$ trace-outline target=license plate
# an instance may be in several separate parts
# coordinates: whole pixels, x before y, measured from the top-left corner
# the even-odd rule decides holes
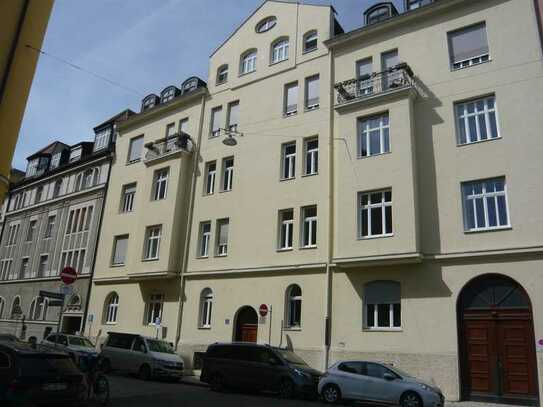
[[[66,390],[68,386],[67,385],[66,383],[52,383],[48,384],[44,384],[41,388],[45,391],[59,391]]]

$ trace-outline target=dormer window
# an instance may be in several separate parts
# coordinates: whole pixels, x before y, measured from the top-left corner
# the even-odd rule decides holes
[[[59,152],[54,154],[53,155],[51,159],[50,168],[51,170],[56,168],[59,167],[61,159],[62,154],[63,153]]]
[[[375,5],[371,7],[364,13],[366,25],[374,24],[388,19],[394,16],[399,15],[395,7],[390,1],[386,3],[380,3]]]
[[[152,108],[156,105],[158,101],[157,102],[158,97],[156,95],[152,94],[143,99],[142,103],[142,107],[141,111],[144,111]]]
[[[74,148],[70,151],[69,161],[70,163],[73,162],[77,161],[81,158],[82,152],[82,148],[83,147],[79,146]]]
[[[226,83],[228,79],[228,65],[222,65],[217,71],[217,79],[216,81],[217,85],[220,84]]]
[[[162,91],[161,96],[161,103],[165,103],[175,98],[176,94],[176,89],[174,86],[170,86]]]
[[[273,16],[271,16],[262,20],[257,24],[256,28],[256,32],[258,33],[262,33],[266,32],[270,30],[275,26],[277,22],[277,18]]]
[[[429,4],[434,0],[406,0],[406,4],[405,9],[407,11],[413,10],[425,5]]]
[[[250,50],[242,54],[240,68],[240,73],[241,75],[250,73],[256,71],[257,50]]]
[[[30,160],[27,167],[26,176],[27,177],[31,177],[35,175],[36,175],[39,162],[39,161],[38,157],[37,159]]]
[[[94,147],[94,151],[97,151],[107,147],[109,145],[111,133],[111,129],[109,126],[108,128],[101,130],[100,131],[96,133]]]
[[[184,82],[182,86],[182,90],[183,94],[184,94],[193,90],[197,88],[197,79],[192,79]]]

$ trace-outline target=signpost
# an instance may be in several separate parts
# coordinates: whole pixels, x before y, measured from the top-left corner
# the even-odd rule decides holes
[[[60,274],[61,280],[65,283],[63,284],[69,285],[73,284],[77,279],[77,273],[75,269],[69,266],[68,266],[64,268]]]
[[[266,304],[261,304],[259,308],[259,314],[263,317],[265,317],[268,313],[268,308]]]

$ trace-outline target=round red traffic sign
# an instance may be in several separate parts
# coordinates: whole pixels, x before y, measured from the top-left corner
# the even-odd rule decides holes
[[[268,306],[265,304],[261,304],[259,308],[259,314],[263,317],[265,317],[267,315],[268,311]]]
[[[77,278],[77,273],[75,269],[69,266],[68,266],[64,268],[60,274],[61,280],[65,283],[63,284],[69,285],[75,282]]]

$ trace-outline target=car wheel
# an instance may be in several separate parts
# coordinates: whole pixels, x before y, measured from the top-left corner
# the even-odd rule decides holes
[[[400,400],[400,406],[403,407],[423,407],[423,403],[421,397],[415,392],[410,391],[403,394]]]
[[[335,404],[340,402],[341,400],[341,392],[338,386],[334,384],[329,384],[325,385],[321,393],[324,401],[327,403],[331,404]]]
[[[218,392],[222,392],[224,389],[224,381],[222,377],[219,373],[216,373],[211,376],[210,381],[210,386],[213,391]]]
[[[280,397],[284,399],[288,399],[293,397],[295,392],[294,385],[293,381],[290,379],[284,379],[280,382],[279,389],[279,393]]]
[[[138,377],[142,380],[146,381],[150,380],[151,376],[151,371],[149,366],[147,365],[142,365],[139,370]]]

